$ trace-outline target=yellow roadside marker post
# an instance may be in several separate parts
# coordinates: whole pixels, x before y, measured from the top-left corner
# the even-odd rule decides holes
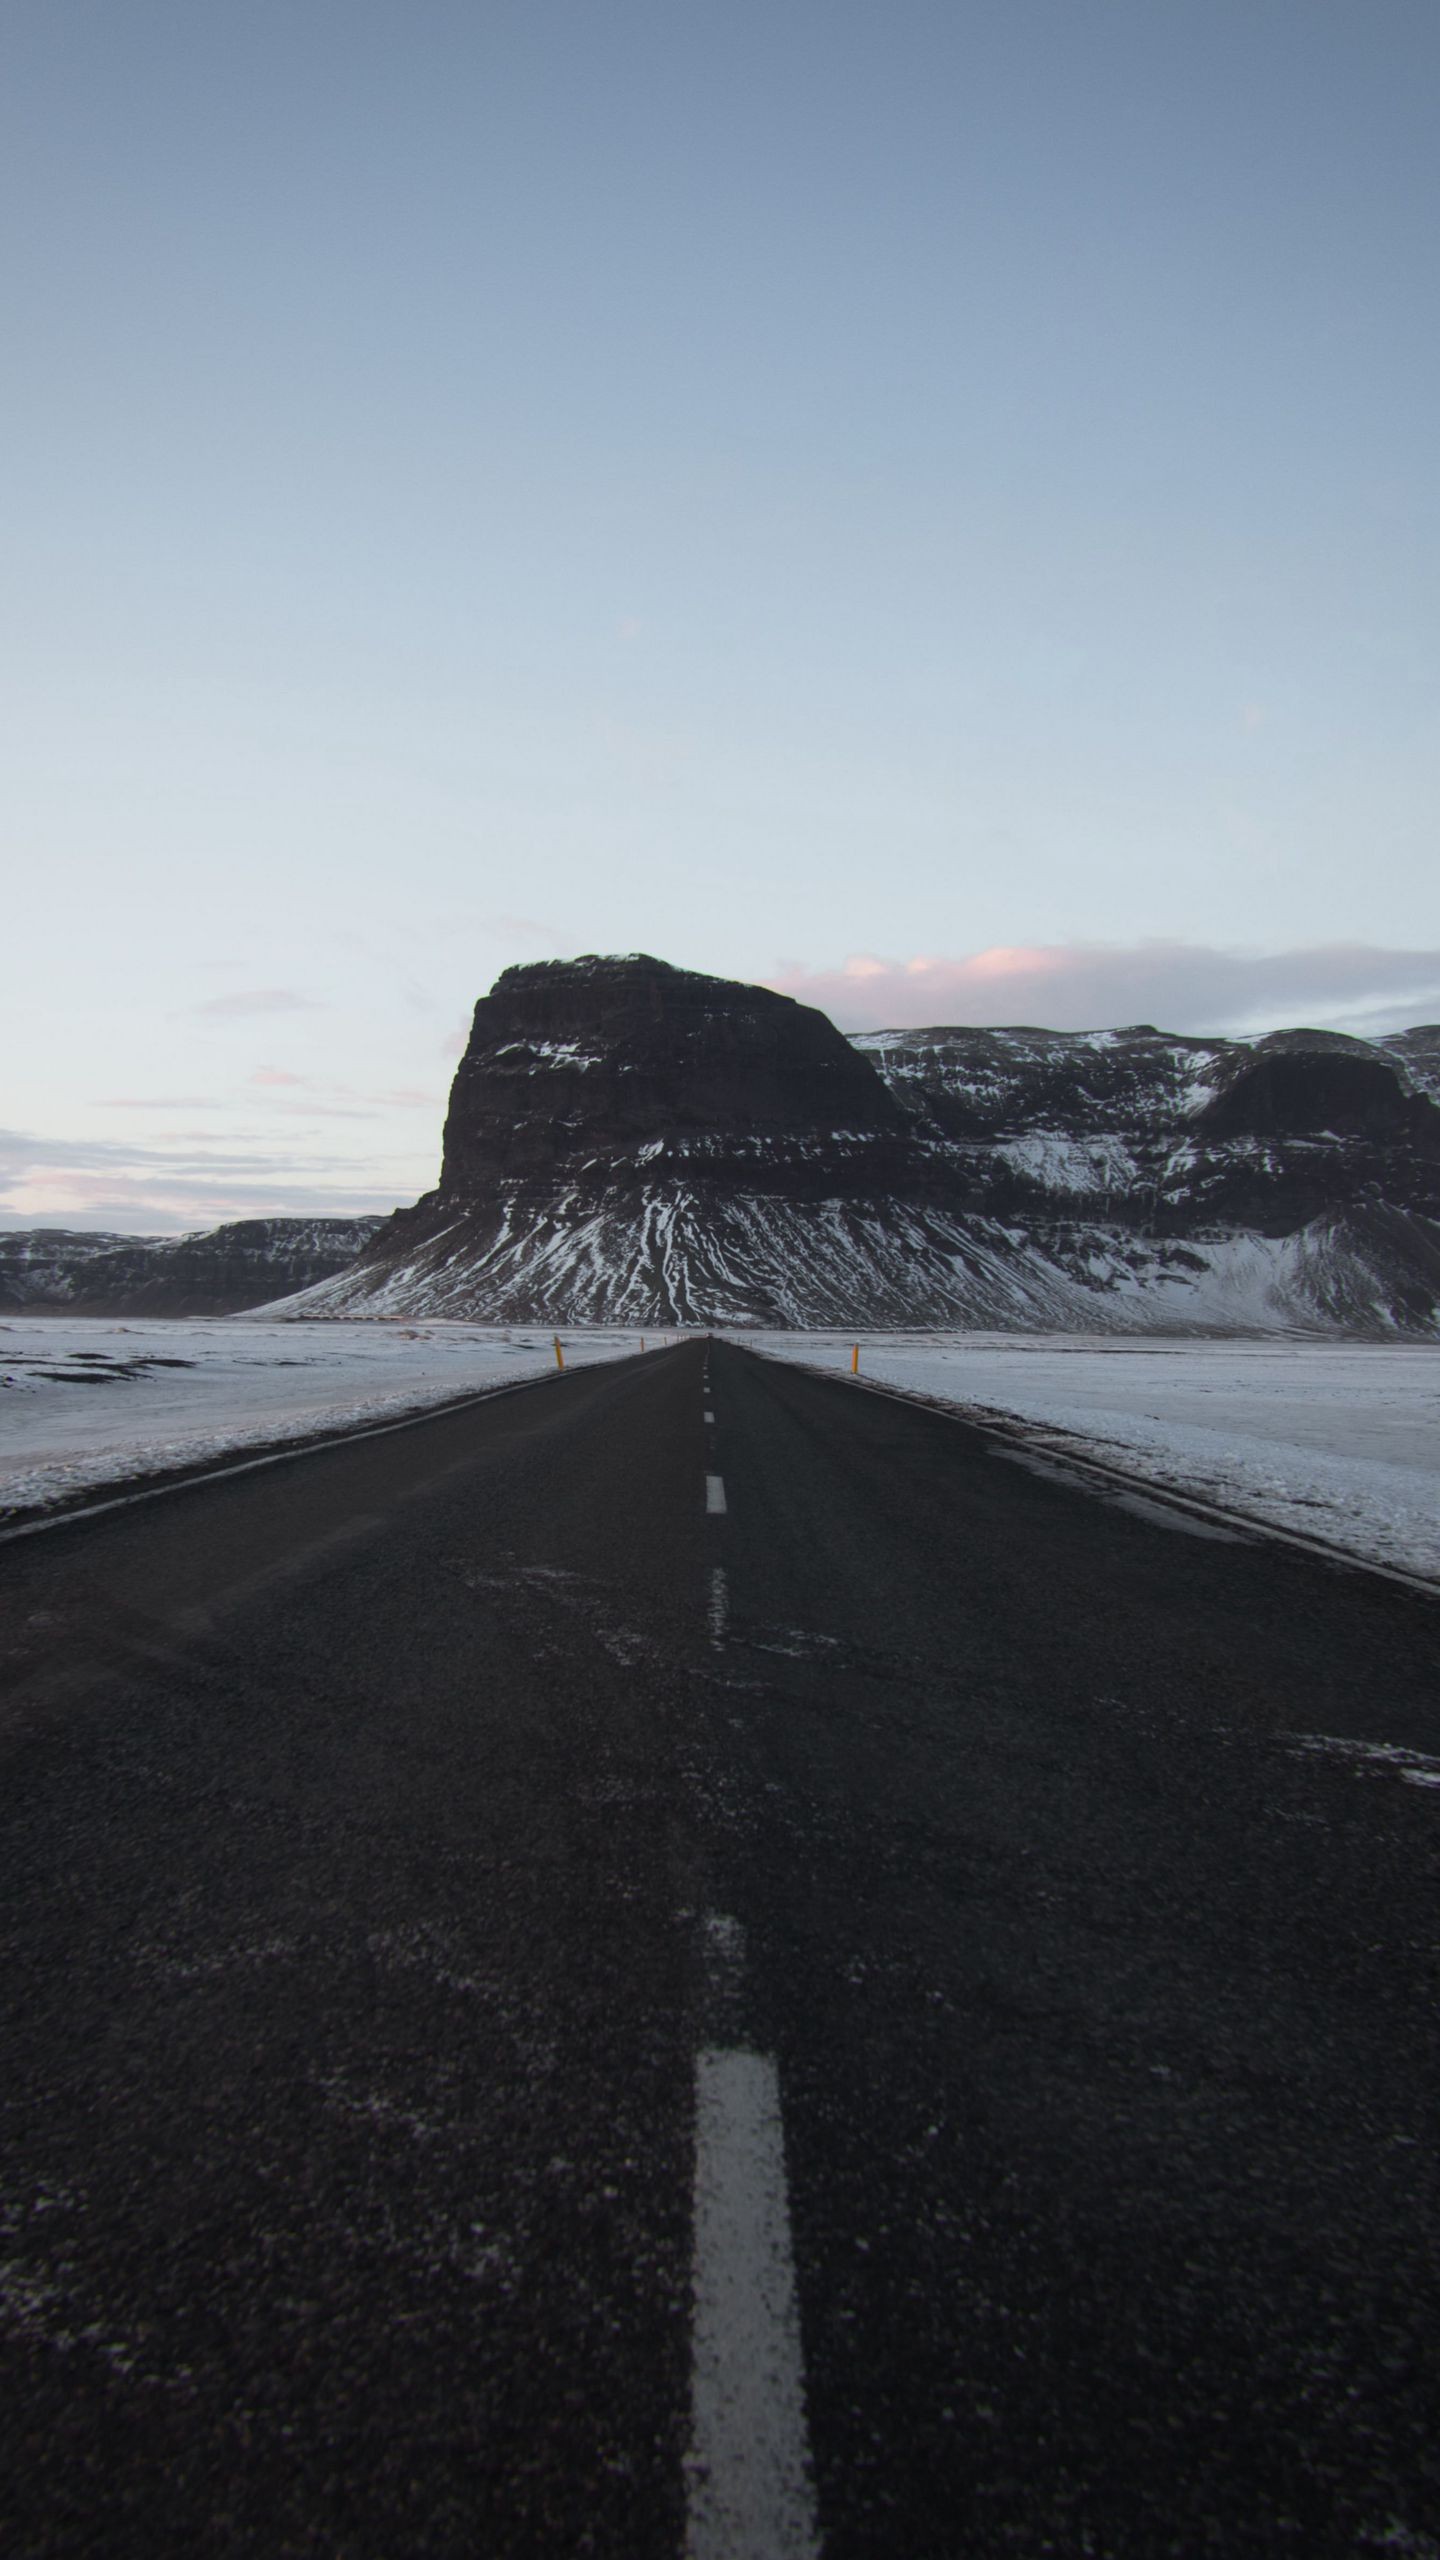
[[[853,1347],[851,1367],[852,1375],[858,1375],[860,1346],[857,1342]]]
[[[553,1338],[556,1363],[558,1371],[563,1372],[565,1367],[564,1355],[559,1337],[557,1333]]]

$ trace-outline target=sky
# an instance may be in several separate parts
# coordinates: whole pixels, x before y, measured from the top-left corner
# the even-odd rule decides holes
[[[474,1000],[513,962],[626,949],[786,989],[853,1028],[938,1020],[1249,1031],[1302,1021],[1367,1032],[1439,1017],[1440,12],[1430,0],[567,0],[4,1],[0,8],[4,901],[0,911],[0,1221],[171,1233],[235,1215],[385,1209],[434,1183],[445,1094]]]

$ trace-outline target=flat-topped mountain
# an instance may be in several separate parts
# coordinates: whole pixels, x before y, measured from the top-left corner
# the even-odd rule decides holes
[[[1302,1029],[1249,1041],[1173,1037],[1146,1025],[1090,1034],[948,1028],[842,1036],[826,1017],[785,997],[632,955],[511,968],[479,1003],[452,1090],[438,1188],[385,1224],[351,1270],[290,1302],[296,1313],[445,1313],[494,1322],[1058,1326],[1112,1330],[1297,1326],[1371,1333],[1434,1329],[1440,1287],[1440,1029],[1424,1028],[1376,1043]]]
[[[502,1179],[607,1159],[653,1162],[673,1149],[681,1158],[702,1147],[715,1166],[768,1154],[779,1164],[793,1161],[796,1142],[883,1138],[903,1128],[904,1116],[877,1075],[826,1016],[769,991],[685,971],[641,955],[534,964],[507,970],[475,1009],[469,1042],[454,1079],[445,1126],[441,1197],[469,1197]]]

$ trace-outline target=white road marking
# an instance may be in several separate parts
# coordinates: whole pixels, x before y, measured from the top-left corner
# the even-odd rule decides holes
[[[746,1943],[743,1925],[731,1914],[708,1911],[704,1916],[706,1951],[710,1970],[719,1987],[731,1993],[739,1990],[746,1956]]]
[[[696,2143],[694,2203],[692,2438],[687,2464],[687,2560],[818,2560],[820,2545],[811,2474],[799,2318],[791,2239],[777,2065],[769,2056],[739,2049],[702,2051],[696,2059]]]
[[[728,1510],[723,1480],[719,1475],[706,1473],[706,1511],[711,1514],[724,1514]]]
[[[715,1418],[713,1410],[706,1408],[704,1411],[704,1423],[713,1425]]]
[[[726,1575],[723,1567],[715,1566],[711,1568],[708,1614],[710,1642],[717,1650],[724,1645],[728,1628],[729,1596]]]

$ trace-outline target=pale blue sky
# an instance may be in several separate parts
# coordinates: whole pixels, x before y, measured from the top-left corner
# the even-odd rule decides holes
[[[1187,1029],[1302,1018],[1376,1025],[1440,1013],[1440,863],[1436,863],[1440,392],[1440,7],[1379,0],[998,0],[886,6],[305,0],[14,0],[0,11],[0,209],[3,249],[7,930],[0,970],[0,1218],[156,1228],[268,1207],[390,1204],[432,1180],[455,1037],[475,997],[511,959],[629,947],[814,993],[855,1025],[914,1002],[924,1019],[1155,1017]]]

